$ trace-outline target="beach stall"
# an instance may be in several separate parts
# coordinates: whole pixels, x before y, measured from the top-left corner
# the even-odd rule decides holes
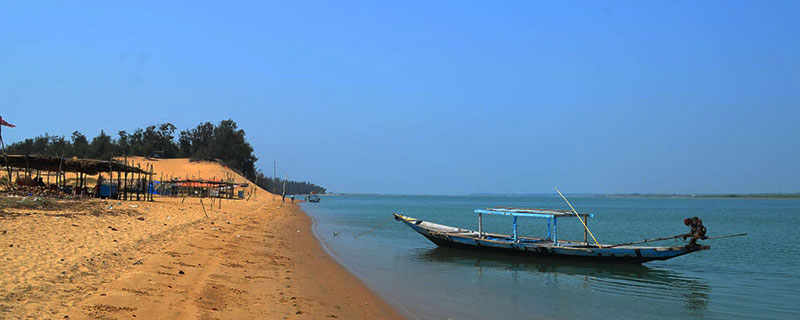
[[[5,155],[0,158],[0,166],[6,174],[5,179],[6,192],[27,195],[47,196],[76,198],[95,197],[130,200],[153,200],[147,191],[152,182],[153,173],[152,165],[145,170],[116,161],[72,158],[65,158],[43,155]],[[88,186],[93,183],[93,187]],[[74,175],[74,178],[68,177]]]
[[[243,193],[240,189],[249,187],[247,183],[236,183],[227,181],[217,180],[189,179],[174,179],[162,182],[160,190],[161,194],[169,196],[186,197],[208,197],[215,198],[238,199],[243,198]]]

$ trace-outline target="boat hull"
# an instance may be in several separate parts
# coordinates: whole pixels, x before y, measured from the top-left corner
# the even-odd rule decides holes
[[[510,236],[486,233],[481,236],[475,231],[445,226],[395,214],[395,219],[402,222],[425,237],[438,246],[474,250],[501,252],[511,254],[549,257],[562,259],[604,262],[639,264],[656,260],[666,260],[690,253],[711,248],[707,246],[699,245],[689,246],[651,247],[622,246],[612,248],[595,246],[577,242],[560,241],[556,244],[549,239],[531,238],[519,238],[515,242]]]

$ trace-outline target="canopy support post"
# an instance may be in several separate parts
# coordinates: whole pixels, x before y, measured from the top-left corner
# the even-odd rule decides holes
[[[551,239],[551,218],[548,217],[547,220],[547,239]]]
[[[553,217],[553,240],[554,246],[558,246],[557,237],[557,218],[555,217]]]
[[[482,225],[482,213],[478,213],[478,218],[479,222],[478,229],[479,235],[479,239],[481,239],[483,238]]]
[[[518,238],[517,233],[517,216],[513,216],[513,238],[514,242],[517,242]]]

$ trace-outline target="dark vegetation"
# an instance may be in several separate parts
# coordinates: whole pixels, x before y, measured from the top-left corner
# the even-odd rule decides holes
[[[188,158],[195,160],[219,161],[224,165],[237,171],[269,192],[280,194],[283,190],[283,180],[266,177],[255,165],[258,158],[253,155],[253,148],[246,139],[244,130],[239,129],[234,120],[222,120],[217,126],[209,122],[202,123],[192,129],[180,131],[176,137],[176,127],[170,123],[159,124],[137,129],[132,132],[118,131],[116,139],[104,131],[90,140],[79,131],[74,131],[69,139],[62,136],[51,136],[47,134],[14,143],[6,147],[7,154],[38,154],[69,158],[73,157],[106,160],[122,156],[140,156],[160,158]],[[286,194],[325,193],[325,188],[309,182],[286,181]]]

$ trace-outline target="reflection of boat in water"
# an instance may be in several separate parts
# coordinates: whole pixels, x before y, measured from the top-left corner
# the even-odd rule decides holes
[[[445,247],[437,247],[430,249],[420,249],[412,254],[413,258],[428,263],[438,263],[456,267],[475,268],[478,273],[494,270],[510,271],[515,274],[533,273],[554,279],[565,276],[579,279],[594,290],[628,296],[636,296],[655,299],[673,299],[685,302],[688,309],[703,309],[708,305],[710,287],[705,280],[680,274],[673,271],[648,267],[640,264],[614,264],[589,262],[577,263],[549,257],[542,257],[534,259],[501,253],[468,251]]]
[[[587,239],[590,232],[585,228],[584,242],[559,240],[556,231],[558,218],[578,217],[582,222],[592,216],[591,214],[565,211],[561,210],[514,208],[491,208],[474,210],[479,215],[478,231],[470,230],[438,224],[394,213],[394,219],[402,222],[434,243],[440,246],[486,251],[501,251],[523,255],[545,256],[586,261],[624,263],[642,263],[655,260],[665,260],[698,251],[710,249],[708,245],[692,244],[681,246],[633,246],[629,244],[610,245],[590,244]],[[524,237],[517,234],[517,217],[547,218],[548,236],[544,238]],[[510,216],[513,218],[513,234],[509,235],[483,232],[482,227],[482,214]]]

